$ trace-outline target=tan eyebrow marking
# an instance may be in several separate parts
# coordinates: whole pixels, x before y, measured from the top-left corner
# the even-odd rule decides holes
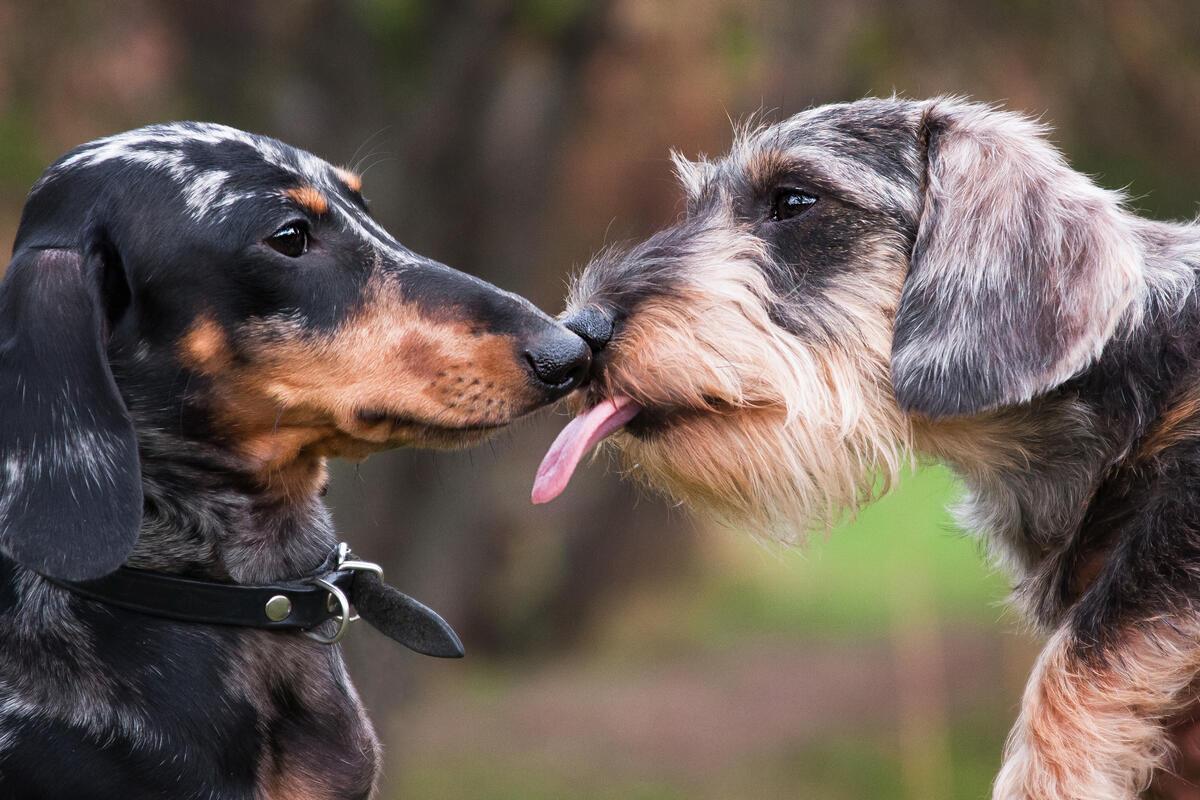
[[[361,192],[363,181],[361,175],[346,168],[335,168],[335,172],[339,179],[351,190],[355,192]]]
[[[302,207],[319,216],[329,212],[329,203],[326,197],[315,187],[307,185],[287,190],[285,194]]]

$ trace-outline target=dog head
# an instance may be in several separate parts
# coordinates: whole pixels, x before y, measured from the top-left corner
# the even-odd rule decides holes
[[[547,455],[533,497],[542,502],[561,492],[583,451],[614,430],[630,471],[651,485],[733,521],[782,535],[835,517],[866,499],[907,461],[916,428],[1021,404],[1056,388],[1095,359],[1121,323],[1134,323],[1144,279],[1121,200],[1070,169],[1045,139],[1042,127],[1018,115],[953,99],[926,101],[875,99],[813,109],[776,125],[740,131],[729,155],[717,161],[675,159],[687,206],[681,220],[628,251],[603,253],[574,281],[565,323],[593,344],[595,378],[578,400],[582,412]]]
[[[309,492],[322,480],[325,456],[361,456],[378,449],[403,445],[444,447],[467,444],[574,389],[591,359],[585,344],[523,299],[416,254],[397,243],[369,214],[358,176],[277,141],[217,125],[185,123],[150,127],[81,146],[50,167],[28,196],[9,269],[0,290],[0,548],[46,575],[73,578],[106,573],[120,564],[136,537],[142,509],[137,428],[152,428],[219,448],[247,481],[267,488]]]

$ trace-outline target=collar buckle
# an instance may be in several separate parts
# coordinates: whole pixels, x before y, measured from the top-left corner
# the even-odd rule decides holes
[[[383,578],[383,569],[379,564],[357,559],[350,550],[348,543],[340,542],[336,549],[336,559],[333,571],[311,578],[312,583],[326,590],[329,594],[326,600],[327,606],[335,615],[331,618],[337,622],[338,626],[332,635],[326,635],[316,630],[305,631],[305,635],[311,639],[325,645],[332,645],[337,643],[343,638],[352,622],[358,621],[360,617],[352,612],[351,603],[345,592],[330,576],[340,572],[373,572],[382,582]]]
[[[340,570],[365,571],[375,573],[381,581],[385,578],[382,566],[376,563],[357,559],[351,551],[347,542],[340,542],[336,549],[337,558],[336,569]]]

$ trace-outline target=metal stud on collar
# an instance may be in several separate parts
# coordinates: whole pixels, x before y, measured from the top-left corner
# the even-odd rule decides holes
[[[292,608],[292,602],[286,595],[274,595],[266,602],[264,610],[266,617],[273,622],[279,622],[284,620],[291,614]]]

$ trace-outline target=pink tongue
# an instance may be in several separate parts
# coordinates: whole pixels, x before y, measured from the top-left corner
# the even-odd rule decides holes
[[[604,401],[573,419],[560,433],[546,454],[537,472],[531,496],[533,504],[542,504],[553,500],[564,491],[583,456],[602,440],[618,430],[637,415],[641,409],[630,397],[618,396]]]

